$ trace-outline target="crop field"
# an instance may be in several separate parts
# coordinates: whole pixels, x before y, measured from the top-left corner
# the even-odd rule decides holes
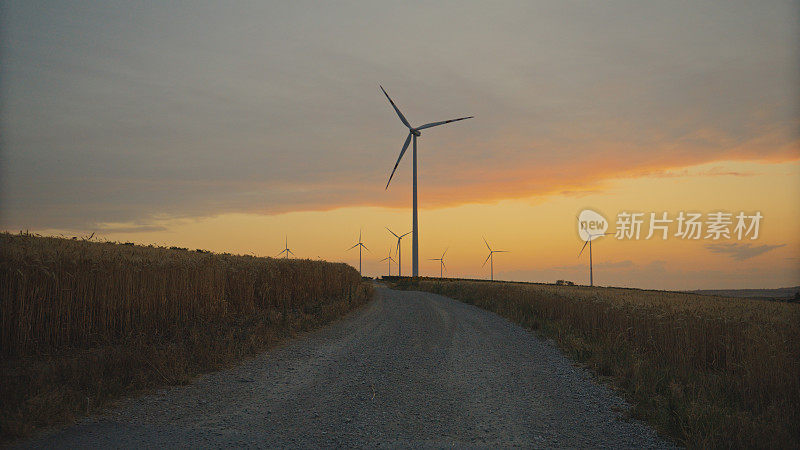
[[[36,429],[69,422],[124,395],[167,384],[185,383],[197,374],[222,367],[263,350],[285,338],[332,321],[367,302],[373,290],[352,267],[344,264],[307,260],[262,258],[194,251],[2,233],[0,237],[0,402],[1,442],[29,435]]]
[[[610,288],[457,281],[423,279],[413,288],[449,296],[494,312],[554,340],[569,354],[624,394],[632,403],[631,415],[647,420],[661,432],[683,445],[699,447],[799,448],[800,441],[800,304],[705,296],[673,292]]]

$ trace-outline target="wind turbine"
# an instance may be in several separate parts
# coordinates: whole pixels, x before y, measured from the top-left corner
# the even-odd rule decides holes
[[[491,276],[490,280],[494,281],[493,280],[493,254],[496,253],[504,252],[508,252],[509,251],[501,250],[492,250],[488,243],[484,237],[483,239],[486,245],[490,252],[483,264],[484,267],[487,261],[491,261],[490,265],[491,267]]]
[[[280,252],[277,256],[281,256],[280,255],[285,253],[285,257],[287,260],[290,253],[293,256],[295,256],[293,252],[288,248],[288,235],[286,238],[285,245],[285,249]]]
[[[417,138],[421,135],[420,130],[429,128],[474,117],[474,116],[463,117],[439,122],[433,122],[414,128],[410,124],[383,88],[380,87],[399,117],[403,124],[409,129],[409,133],[405,141],[395,165],[387,183],[386,188],[387,189],[399,163],[413,138],[413,151],[412,158],[413,172],[412,229],[412,277],[418,277],[418,258],[419,254],[418,249],[419,240],[418,229],[417,194]]]
[[[361,230],[359,233],[359,241],[353,246],[348,249],[348,251],[354,248],[358,247],[359,249],[359,273],[361,276],[362,266],[362,251],[361,249],[363,248],[369,251],[369,249],[362,243],[361,238]]]
[[[446,249],[440,258],[436,258],[428,259],[434,261],[439,261],[440,263],[440,279],[443,278],[443,270],[447,268],[446,267],[443,260],[446,253],[448,249]]]
[[[397,248],[398,262],[397,260],[398,266],[398,277],[402,276],[401,273],[401,239],[409,234],[411,234],[411,232],[409,232],[399,236],[387,227],[385,228],[393,235],[397,238]]]
[[[602,233],[592,234],[587,232],[588,239],[585,242],[579,253],[578,257],[580,257],[582,253],[588,244],[589,250],[589,261],[590,287],[594,286],[593,285],[593,277],[592,254],[592,247],[591,243],[595,238],[612,233]]]
[[[388,261],[388,276],[391,276],[391,263],[395,261],[394,260],[391,255],[391,246],[388,250],[388,256],[379,262]]]

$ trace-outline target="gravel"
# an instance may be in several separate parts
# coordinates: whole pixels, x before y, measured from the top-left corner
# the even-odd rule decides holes
[[[125,400],[103,416],[88,418],[66,429],[51,432],[24,443],[25,447],[332,447],[510,447],[671,447],[646,424],[622,418],[628,405],[612,391],[594,381],[588,372],[571,364],[551,342],[543,341],[519,326],[487,311],[435,294],[378,288],[375,300],[343,320],[269,351],[232,369],[204,375],[190,385],[167,388],[139,398]]]

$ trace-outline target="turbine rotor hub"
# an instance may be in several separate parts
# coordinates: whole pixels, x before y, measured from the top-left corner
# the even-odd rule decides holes
[[[421,132],[416,129],[411,128],[413,129],[410,130],[412,134],[418,137],[421,136]]]

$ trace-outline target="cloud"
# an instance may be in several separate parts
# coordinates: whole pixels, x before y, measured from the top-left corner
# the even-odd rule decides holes
[[[738,261],[746,260],[757,256],[777,248],[785,246],[787,244],[772,245],[764,244],[756,246],[750,243],[716,243],[706,245],[706,248],[715,253],[727,255]]]
[[[419,143],[420,192],[424,208],[562,193],[577,196],[602,190],[609,178],[671,176],[689,166],[724,160],[790,161],[800,159],[794,6],[725,5],[729,20],[710,23],[696,19],[716,14],[720,5],[690,4],[684,10],[657,4],[635,6],[616,2],[580,6],[557,2],[499,7],[477,4],[461,6],[457,14],[444,5],[426,5],[425,21],[409,27],[401,6],[329,5],[310,9],[292,5],[197,6],[189,15],[179,7],[160,4],[49,5],[43,9],[21,1],[4,8],[1,75],[2,89],[0,175],[0,224],[10,227],[92,227],[98,223],[142,221],[154,216],[192,217],[234,212],[272,213],[365,205],[408,206],[410,153],[401,164],[388,192],[383,189],[406,132],[376,85],[381,82],[413,124],[472,114],[477,118],[425,131]]]
[[[141,233],[161,231],[165,231],[168,229],[164,226],[156,225],[114,224],[102,224],[95,228],[96,232],[113,233]]]

